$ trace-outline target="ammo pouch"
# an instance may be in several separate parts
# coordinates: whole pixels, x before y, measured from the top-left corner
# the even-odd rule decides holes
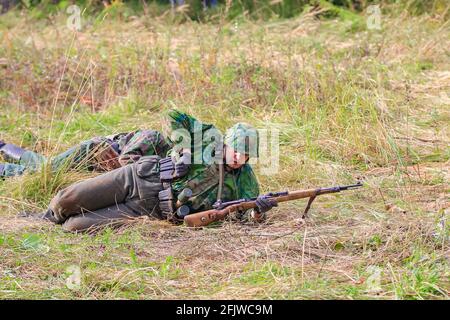
[[[159,192],[158,196],[159,200],[159,207],[161,211],[163,218],[173,223],[177,223],[177,224],[183,221],[183,219],[178,218],[176,214],[176,211],[175,200],[173,196],[172,188],[169,185],[167,188]],[[163,184],[166,185],[166,183]]]
[[[159,206],[161,210],[163,217],[166,218],[172,214],[175,210],[173,197],[172,188],[169,186],[168,188],[164,189],[158,193],[159,202]]]
[[[175,169],[174,164],[171,157],[168,157],[164,158],[159,161],[160,169],[160,178],[161,182],[169,182],[169,183],[173,180]]]
[[[170,183],[173,179],[175,169],[174,164],[171,157],[167,157],[159,160],[160,180],[163,184],[164,189],[158,193],[159,202],[159,206],[163,217],[173,223],[177,223],[181,221],[176,215],[176,200],[173,195],[172,189]]]

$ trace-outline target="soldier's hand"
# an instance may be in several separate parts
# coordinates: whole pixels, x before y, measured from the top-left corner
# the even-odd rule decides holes
[[[179,159],[175,164],[175,167],[174,178],[179,178],[185,176],[188,172],[190,168],[191,158],[191,154],[187,152],[185,152]]]
[[[258,213],[264,213],[268,211],[274,207],[278,206],[278,202],[271,197],[266,195],[259,195],[255,202],[256,204]]]

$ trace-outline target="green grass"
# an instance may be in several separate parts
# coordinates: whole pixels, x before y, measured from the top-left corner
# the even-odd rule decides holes
[[[0,298],[59,299],[177,299],[181,298],[316,299],[448,299],[449,286],[448,241],[448,170],[449,152],[448,71],[449,25],[441,16],[384,13],[382,31],[365,31],[363,15],[333,9],[334,15],[316,17],[308,11],[293,19],[260,21],[241,16],[231,22],[217,19],[203,24],[189,20],[181,24],[166,17],[154,20],[142,15],[132,19],[85,16],[83,31],[75,36],[65,28],[65,15],[57,12],[47,21],[13,11],[3,16],[0,25],[0,138],[51,156],[91,137],[144,128],[165,130],[163,113],[174,106],[224,130],[237,121],[249,122],[260,128],[280,129],[280,171],[274,175],[264,175],[259,164],[255,166],[263,191],[294,189],[350,183],[359,178],[365,179],[365,189],[317,198],[305,226],[297,223],[306,201],[284,204],[270,213],[268,223],[253,226],[230,221],[197,231],[143,219],[118,230],[108,229],[93,235],[65,233],[57,226],[15,217],[19,211],[42,211],[58,190],[93,173],[62,170],[53,174],[49,169],[0,182]],[[67,287],[75,266],[81,271],[81,285],[77,290]]]

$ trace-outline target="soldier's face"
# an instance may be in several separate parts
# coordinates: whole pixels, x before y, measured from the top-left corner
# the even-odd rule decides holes
[[[249,156],[243,153],[238,152],[231,148],[227,146],[225,148],[225,162],[228,167],[232,169],[238,169],[244,165],[248,160]]]

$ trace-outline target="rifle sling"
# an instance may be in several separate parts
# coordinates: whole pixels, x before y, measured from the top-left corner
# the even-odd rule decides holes
[[[219,164],[219,184],[218,189],[216,202],[220,202],[221,201],[222,193],[224,178],[224,164],[220,163]]]

